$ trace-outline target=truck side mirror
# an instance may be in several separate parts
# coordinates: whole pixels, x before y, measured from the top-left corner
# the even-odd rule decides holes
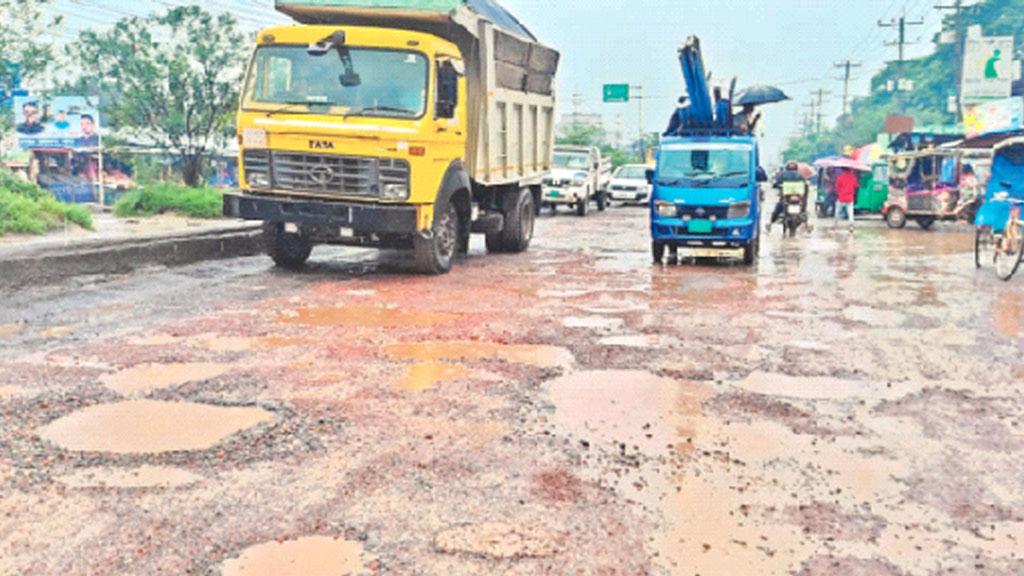
[[[648,184],[653,184],[655,179],[655,170],[651,169],[646,169],[645,172],[645,177]]]
[[[436,106],[436,118],[441,119],[451,119],[455,117],[456,109],[458,105],[458,81],[459,75],[455,67],[451,61],[445,60],[439,64],[438,69],[437,99]]]
[[[763,168],[759,166],[756,170],[756,183],[765,183],[769,181],[768,176],[766,172]]]

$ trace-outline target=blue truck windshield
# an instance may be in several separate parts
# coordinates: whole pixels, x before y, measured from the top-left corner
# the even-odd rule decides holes
[[[722,188],[745,187],[749,185],[751,172],[751,152],[749,148],[731,147],[689,147],[663,150],[660,156],[658,172],[658,184],[662,186],[687,187],[711,187]]]

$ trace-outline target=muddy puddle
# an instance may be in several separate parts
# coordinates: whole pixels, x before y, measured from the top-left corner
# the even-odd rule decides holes
[[[617,318],[604,316],[583,316],[581,317],[567,317],[562,320],[562,325],[567,328],[595,330],[611,330],[619,328],[623,326],[624,322],[621,318]]]
[[[170,402],[147,400],[132,400],[116,403],[95,405],[78,411],[45,425],[36,432],[41,438],[64,449],[74,451],[125,454],[139,454],[208,449],[234,434],[262,424],[274,422],[274,414],[262,409],[253,407],[226,407],[186,402]]]
[[[842,379],[830,377],[797,377],[776,373],[754,372],[742,380],[732,384],[748,392],[765,395],[811,400],[827,399],[836,400],[871,397],[890,396],[895,394],[883,384]]]
[[[575,372],[551,381],[546,385],[555,408],[553,420],[557,426],[576,437],[593,443],[620,444],[640,447],[642,451],[654,455],[664,454],[666,446],[672,445],[682,452],[688,452],[687,439],[693,436],[703,400],[710,396],[712,390],[708,386],[662,378],[648,372],[628,370]]]
[[[363,573],[365,564],[362,545],[356,542],[325,536],[315,536],[282,542],[273,541],[253,546],[243,551],[239,557],[225,562],[221,572],[221,576],[354,576]]]
[[[600,339],[601,346],[643,349],[655,348],[662,345],[662,338],[656,335],[623,335],[619,336],[612,336]]]
[[[365,327],[370,328],[413,327],[430,327],[455,324],[461,320],[461,316],[456,314],[413,310],[405,308],[395,308],[364,306],[346,306],[338,307],[300,308],[280,316],[280,321],[287,324],[326,327]]]
[[[128,469],[106,468],[80,470],[74,473],[56,478],[57,482],[72,488],[111,488],[130,489],[153,488],[177,488],[191,486],[201,481],[202,477],[185,469],[145,465],[140,467]]]
[[[425,362],[409,365],[397,385],[399,389],[407,391],[423,391],[431,389],[440,383],[464,379],[472,373],[463,365],[435,362]]]
[[[865,324],[876,327],[883,327],[894,328],[900,326],[905,320],[905,315],[895,311],[859,306],[852,306],[845,309],[843,313],[844,318],[848,320]]]
[[[503,344],[492,342],[470,341],[443,341],[396,344],[385,347],[385,353],[394,359],[415,360],[424,362],[485,360],[494,359],[541,368],[553,368],[569,366],[574,362],[573,354],[564,348],[544,345]]]
[[[112,374],[105,375],[99,380],[107,387],[123,395],[129,395],[178,386],[192,382],[199,382],[214,379],[230,371],[231,366],[223,364],[205,363],[194,363],[192,364],[147,364],[134,367]]]
[[[12,338],[21,334],[24,330],[24,324],[4,324],[0,326],[0,338]]]
[[[556,555],[565,548],[566,535],[537,526],[517,526],[501,523],[484,523],[486,524],[465,525],[445,530],[435,535],[434,546],[436,551],[447,554],[460,554],[504,560],[510,560],[526,558],[542,558]]]
[[[77,327],[76,325],[71,325],[67,326],[59,326],[46,329],[40,332],[41,337],[49,339],[59,339],[71,335]]]

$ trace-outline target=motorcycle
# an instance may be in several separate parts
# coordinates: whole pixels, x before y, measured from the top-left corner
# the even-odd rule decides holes
[[[784,235],[791,238],[795,237],[799,228],[808,223],[808,217],[803,197],[799,195],[789,194],[784,197],[784,204],[783,227]]]

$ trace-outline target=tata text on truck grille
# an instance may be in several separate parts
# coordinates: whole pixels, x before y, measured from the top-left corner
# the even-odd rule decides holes
[[[698,38],[690,38],[678,53],[688,90],[689,100],[675,112],[658,149],[656,168],[650,176],[653,186],[651,209],[652,252],[655,262],[662,262],[666,251],[670,250],[673,258],[703,258],[736,257],[751,265],[758,254],[760,241],[761,185],[768,178],[759,165],[758,142],[752,133],[754,106],[747,105],[740,113],[733,110],[735,81],[725,98],[718,89],[714,103],[711,97]]]
[[[555,98],[554,81],[559,54],[541,45],[521,23],[491,0],[388,0],[278,0],[275,6],[300,24],[262,30],[247,74],[238,119],[241,154],[241,193],[225,197],[225,215],[264,221],[268,251],[279,266],[295,268],[304,264],[316,243],[411,249],[419,272],[446,273],[457,255],[468,251],[470,233],[485,233],[489,252],[522,252],[532,240],[536,206],[541,205],[542,181],[551,168]]]

